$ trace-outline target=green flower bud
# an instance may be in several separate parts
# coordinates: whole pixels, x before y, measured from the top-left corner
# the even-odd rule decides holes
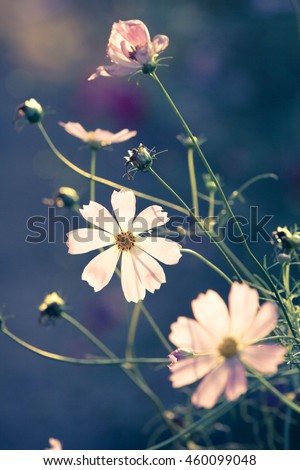
[[[184,134],[180,134],[176,136],[177,138],[185,147],[190,148],[194,148],[194,146],[195,146],[191,137],[187,136]],[[200,146],[207,140],[202,134],[197,137],[198,136],[193,136],[195,140],[198,144]]]
[[[43,203],[50,206],[55,206],[59,208],[66,207],[71,209],[74,208],[78,208],[79,196],[76,190],[70,187],[60,187],[57,192],[53,198],[45,198],[43,199]]]
[[[157,66],[157,62],[154,60],[151,61],[143,65],[142,70],[143,73],[146,74],[150,74],[152,73],[156,70]]]
[[[79,201],[79,196],[76,190],[72,188],[68,187],[60,187],[57,194],[56,195],[55,200],[57,207],[61,207],[65,206],[66,207],[71,208],[77,205]]]
[[[203,180],[206,188],[209,193],[218,191],[217,190],[217,186],[215,182],[213,180],[210,174],[203,174]],[[218,175],[217,178],[219,179]]]
[[[18,106],[17,111],[17,117],[16,119],[25,117],[24,118],[30,123],[35,124],[41,122],[42,118],[43,118],[44,112],[42,106],[33,98],[31,98]]]

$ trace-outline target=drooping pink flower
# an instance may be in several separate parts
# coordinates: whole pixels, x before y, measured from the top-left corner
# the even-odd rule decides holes
[[[128,140],[136,135],[138,131],[131,131],[128,129],[124,129],[116,133],[113,133],[109,131],[100,129],[99,128],[94,131],[86,131],[83,126],[79,123],[75,122],[58,122],[64,128],[66,132],[80,139],[84,142],[89,144],[92,148],[96,149],[113,144],[123,142]]]
[[[171,326],[170,341],[178,347],[191,352],[189,357],[181,359],[172,352],[170,369],[172,373],[170,378],[175,389],[192,383],[199,379],[203,379],[192,395],[192,402],[196,407],[212,408],[223,392],[228,401],[234,400],[247,391],[246,373],[244,364],[263,374],[272,374],[276,373],[278,365],[282,362],[286,349],[276,344],[254,344],[266,336],[275,328],[277,321],[277,310],[275,304],[271,302],[265,302],[259,309],[258,292],[247,285],[236,282],[232,285],[229,295],[229,305],[228,309],[222,298],[214,290],[208,290],[206,294],[199,294],[198,298],[192,301],[192,309],[196,320],[180,316]]]
[[[107,55],[113,64],[106,66],[99,66],[94,74],[91,75],[88,80],[92,80],[100,76],[125,76],[130,75],[136,71],[140,71],[147,74],[153,72],[157,66],[157,57],[168,47],[169,39],[166,35],[157,35],[151,40],[148,29],[142,21],[138,20],[120,21],[113,24],[107,48]]]
[[[168,220],[167,213],[162,211],[162,207],[155,205],[149,206],[135,217],[136,209],[136,200],[133,190],[122,190],[113,192],[111,199],[114,217],[108,210],[98,203],[91,201],[80,210],[83,217],[96,228],[83,228],[69,232],[67,244],[70,254],[80,254],[106,247],[110,247],[99,254],[87,265],[82,274],[82,279],[88,282],[96,292],[104,288],[111,280],[119,259],[121,256],[121,282],[124,294],[127,301],[137,302],[145,297],[146,289],[152,293],[162,285],[166,280],[164,272],[157,260],[168,265],[177,264],[181,256],[180,245],[173,241],[161,237],[151,236],[149,231],[165,224]],[[150,236],[142,236],[146,234]]]

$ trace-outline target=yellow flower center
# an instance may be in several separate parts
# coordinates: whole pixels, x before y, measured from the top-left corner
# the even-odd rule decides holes
[[[229,338],[225,338],[221,344],[218,349],[219,353],[226,359],[232,358],[238,354],[238,344],[236,340],[234,338],[228,337]]]
[[[122,232],[120,233],[115,237],[117,246],[120,251],[129,251],[134,245],[136,240],[134,236],[131,232],[127,231],[129,232]]]

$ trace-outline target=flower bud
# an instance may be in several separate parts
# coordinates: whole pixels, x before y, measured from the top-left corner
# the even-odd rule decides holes
[[[43,321],[43,320],[50,321],[56,318],[60,317],[61,313],[64,311],[65,307],[65,303],[63,299],[55,292],[51,292],[53,293],[46,295],[42,303],[39,307],[40,315],[40,320]]]
[[[152,60],[142,66],[142,73],[146,74],[150,74],[154,72],[156,72],[155,71],[157,67],[157,62],[154,60]]]
[[[290,250],[294,248],[295,249],[300,247],[300,232],[296,231],[292,232],[285,226],[285,227],[278,226],[276,231],[272,233],[274,236],[278,244],[279,248],[281,248],[284,250]]]
[[[190,351],[183,348],[178,348],[180,349],[177,349],[170,354],[168,356],[171,362],[171,363],[169,366],[170,368],[180,360],[181,360],[188,357],[193,357],[194,355],[194,353]]]
[[[176,136],[177,138],[185,147],[190,148],[194,148],[195,146],[193,141],[190,136],[186,136],[185,134],[180,134]],[[193,136],[194,139],[200,147],[203,143],[207,140],[202,134],[197,137],[198,136]]]
[[[70,208],[74,208],[78,206],[79,198],[79,196],[76,190],[70,187],[60,187],[57,192],[53,198],[54,199],[45,198],[43,199],[43,203],[51,206],[56,206],[59,208],[65,207]]]
[[[132,169],[135,168],[140,171],[144,171],[142,172],[148,171],[148,169],[152,166],[152,162],[153,158],[150,153],[149,149],[142,144],[140,143],[141,144],[137,147],[139,148],[134,148],[128,151],[129,155],[124,157],[126,161],[126,173],[130,179],[131,178],[133,177],[129,174],[130,170],[128,170],[128,165],[132,165]]]
[[[289,254],[281,253],[280,253],[277,258],[279,263],[283,264],[287,264],[290,263],[291,259],[291,256]]]
[[[24,118],[30,123],[34,124],[38,123],[42,120],[44,113],[42,106],[33,98],[31,98],[18,106],[17,111],[17,117],[16,119],[25,117]]]
[[[215,182],[212,178],[210,174],[203,174],[203,178],[204,182],[206,188],[209,193],[216,192],[217,190],[217,186]]]

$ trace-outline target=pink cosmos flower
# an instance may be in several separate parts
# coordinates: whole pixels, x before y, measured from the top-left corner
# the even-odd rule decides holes
[[[146,289],[152,293],[162,285],[166,280],[164,272],[157,260],[168,265],[177,264],[181,256],[180,250],[181,246],[175,242],[161,237],[141,236],[154,228],[164,225],[168,220],[167,213],[162,211],[162,207],[155,205],[149,206],[135,217],[136,207],[136,199],[133,191],[124,189],[112,193],[111,202],[114,213],[114,218],[109,211],[101,205],[92,201],[80,210],[83,217],[97,228],[83,228],[69,232],[67,244],[70,254],[80,254],[106,247],[110,247],[96,256],[86,267],[82,274],[82,279],[86,281],[94,288],[95,292],[99,291],[108,284],[112,277],[119,259],[121,256],[121,282],[124,294],[127,301],[137,302],[145,297]]]
[[[99,66],[94,74],[91,75],[88,80],[92,80],[100,76],[126,76],[138,71],[145,73],[151,73],[157,68],[157,56],[168,47],[169,39],[166,35],[156,35],[152,41],[147,27],[141,20],[130,20],[128,21],[121,21],[113,24],[107,48],[107,55],[113,64],[106,66]]]
[[[180,348],[184,348],[185,352],[180,358],[178,350],[170,355],[171,362],[170,369],[172,373],[170,377],[173,387],[178,388],[192,383],[199,379],[203,379],[192,395],[192,403],[198,407],[210,408],[214,406],[220,396],[224,392],[226,398],[231,401],[236,399],[248,389],[244,364],[263,374],[274,374],[277,370],[277,366],[282,362],[286,351],[282,346],[271,344],[253,344],[268,335],[275,327],[277,322],[277,310],[275,304],[271,302],[265,302],[259,310],[258,292],[247,285],[236,282],[232,285],[229,295],[229,309],[218,294],[212,290],[208,290],[206,294],[199,294],[198,298],[192,301],[192,309],[196,320],[180,317],[171,326],[170,341]]]
[[[58,123],[64,128],[66,132],[80,139],[85,143],[89,143],[92,148],[96,149],[116,143],[118,143],[126,141],[133,137],[137,134],[137,131],[131,131],[128,129],[124,129],[116,133],[113,133],[109,131],[100,129],[99,128],[94,131],[86,131],[80,123],[72,122],[63,123],[62,121]]]

